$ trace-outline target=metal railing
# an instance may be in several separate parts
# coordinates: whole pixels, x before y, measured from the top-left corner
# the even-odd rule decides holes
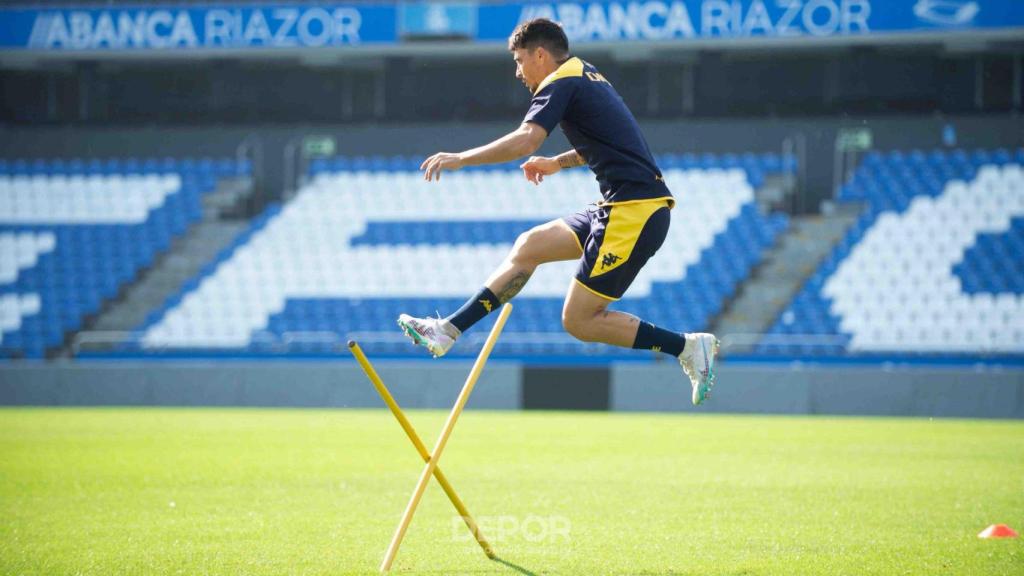
[[[252,216],[266,205],[268,201],[268,191],[264,171],[263,144],[261,139],[255,134],[249,134],[236,148],[236,161],[240,163],[249,159],[252,171],[251,176],[252,180],[253,192],[247,203],[246,209],[247,215]]]
[[[782,141],[782,157],[793,156],[797,161],[796,173],[792,175],[795,180],[795,185],[790,196],[788,206],[790,214],[803,214],[807,212],[806,199],[808,189],[807,176],[807,138],[803,132],[797,132]]]
[[[70,346],[72,354],[76,356],[84,349],[99,351],[100,350],[110,350],[122,347],[135,341],[139,333],[134,331],[82,331],[75,334],[72,339]]]
[[[722,345],[725,349],[743,346],[750,347],[761,345],[801,346],[820,347],[841,346],[847,343],[848,337],[840,335],[804,334],[769,334],[747,333],[724,334],[721,338]]]
[[[284,354],[313,345],[329,350],[343,350],[349,340],[354,340],[366,347],[409,343],[408,338],[398,331],[358,331],[343,333],[329,330],[311,331],[290,331],[279,334],[260,329],[251,335],[249,345],[271,354]],[[83,331],[74,335],[71,344],[71,351],[76,356],[83,352],[112,352],[121,351],[158,353],[178,349],[185,351],[190,349],[231,350],[244,348],[227,346],[222,347],[198,346],[193,348],[146,344],[141,343],[141,333],[136,331]],[[849,337],[841,335],[732,333],[721,335],[723,354],[750,350],[759,345],[770,345],[819,348],[845,346]],[[547,332],[505,332],[500,344],[511,345],[569,345],[578,346],[582,343],[567,333]],[[460,339],[461,346],[471,349],[482,347],[487,334],[473,332]],[[594,343],[583,343],[583,351],[600,348],[605,345]]]

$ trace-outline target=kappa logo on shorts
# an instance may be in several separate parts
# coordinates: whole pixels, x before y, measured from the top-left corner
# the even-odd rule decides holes
[[[614,266],[616,262],[622,258],[612,253],[608,253],[603,256],[601,264],[601,268],[603,269],[610,266]]]

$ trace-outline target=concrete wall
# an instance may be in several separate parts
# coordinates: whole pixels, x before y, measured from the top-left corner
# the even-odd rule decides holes
[[[350,361],[333,362],[263,362],[251,363],[157,362],[73,363],[0,367],[0,405],[167,405],[202,406],[358,407],[381,407],[383,403],[358,365]],[[420,363],[394,363],[375,364],[382,380],[404,408],[435,408],[453,404],[470,369],[470,363],[454,362],[427,367]],[[501,409],[518,407],[520,394],[520,371],[518,366],[494,362],[487,365],[468,404],[472,408]]]
[[[488,364],[467,406],[482,409],[606,409],[626,411],[707,412],[1011,418],[1024,418],[1024,369],[975,369],[971,367],[850,367],[759,364],[720,365],[718,382],[708,403],[697,409],[690,404],[690,386],[673,363],[621,363],[606,367],[570,368],[523,367],[518,364],[494,361]],[[350,361],[273,362],[194,362],[84,362],[8,365],[0,366],[0,405],[133,405],[329,407],[380,407],[384,405],[358,366]],[[403,408],[448,408],[452,405],[471,367],[468,362],[378,362],[375,367]]]
[[[722,365],[707,408],[717,412],[959,417],[982,418],[1024,418],[1024,370],[976,370],[970,367],[908,367],[904,368],[760,365]],[[690,401],[690,387],[681,383],[678,368],[673,366],[649,367],[619,365],[611,369],[611,406],[613,410],[642,411],[663,410],[704,411],[705,407],[695,408]]]

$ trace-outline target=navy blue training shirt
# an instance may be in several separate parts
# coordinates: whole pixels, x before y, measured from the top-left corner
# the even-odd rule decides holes
[[[671,197],[636,120],[614,88],[592,65],[575,57],[568,60],[542,81],[534,95],[524,121],[540,125],[550,134],[556,125],[560,125],[568,140],[596,175],[605,204],[645,199]]]

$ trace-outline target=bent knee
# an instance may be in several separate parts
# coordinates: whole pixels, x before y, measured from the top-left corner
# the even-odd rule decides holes
[[[534,267],[542,263],[543,246],[542,235],[536,227],[520,234],[517,238],[510,254],[510,259],[514,262],[521,265]]]
[[[577,312],[567,310],[563,310],[562,315],[562,324],[565,331],[576,339],[586,342],[593,341],[593,332],[594,315],[584,314]]]

